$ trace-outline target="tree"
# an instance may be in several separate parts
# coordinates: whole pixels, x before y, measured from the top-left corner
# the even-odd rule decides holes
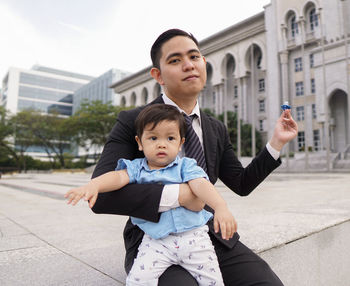
[[[1,159],[5,161],[9,157],[16,161],[17,168],[21,169],[20,168],[20,160],[14,148],[13,149],[13,144],[11,141],[11,137],[13,140],[14,127],[11,123],[8,111],[4,108],[5,107],[0,106],[0,149]]]
[[[84,160],[85,164],[88,157],[89,152],[93,147],[97,148],[104,145],[107,140],[109,133],[116,122],[117,115],[123,109],[120,107],[114,106],[109,102],[104,104],[100,101],[94,101],[90,102],[84,101],[81,105],[80,109],[69,119],[69,125],[75,133],[74,140],[77,144],[79,146],[83,148],[86,154]],[[97,155],[95,152],[94,156],[95,162],[97,159]]]
[[[251,130],[252,126],[249,124],[244,124],[242,119],[240,123],[241,125],[241,156],[252,156],[251,144],[252,144],[251,134]],[[231,111],[227,111],[227,119],[228,125],[227,127],[230,139],[233,146],[234,151],[237,152],[237,114]],[[259,132],[257,130],[255,131],[256,137],[256,149],[258,153],[262,149],[262,138]],[[219,119],[220,121],[224,122],[224,114],[220,114],[219,116],[215,116],[210,110],[204,109],[203,111],[210,115],[215,117]]]
[[[70,145],[73,134],[67,123],[69,119],[61,116],[55,112],[48,114],[43,114],[39,111],[27,109],[19,112],[11,119],[15,127],[15,142],[17,150],[19,150],[22,158],[29,147],[36,147],[40,148],[47,153],[48,157],[54,166],[56,156],[62,168],[65,167],[64,153],[70,150]],[[52,156],[53,153],[55,157]]]
[[[37,139],[32,131],[32,125],[35,121],[34,119],[37,114],[37,112],[33,110],[24,110],[19,112],[15,115],[11,117],[11,123],[14,127],[14,142],[16,151],[19,152],[21,164],[21,169],[26,170],[26,166],[25,153],[30,146],[36,145]]]

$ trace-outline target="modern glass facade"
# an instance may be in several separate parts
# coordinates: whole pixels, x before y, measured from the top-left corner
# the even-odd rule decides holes
[[[38,110],[44,113],[50,113],[55,111],[62,115],[67,116],[72,115],[73,101],[73,93],[78,89],[87,83],[86,76],[82,75],[80,76],[76,74],[43,67],[36,66],[35,70],[39,72],[28,71],[28,72],[23,71],[19,73],[18,98],[17,110],[19,111],[27,109],[33,109]],[[73,76],[77,77],[71,79],[66,76]]]
[[[63,90],[72,91],[77,90],[80,86],[81,88],[82,84],[77,82],[74,82],[57,78],[48,77],[40,75],[26,73],[22,72],[20,75],[20,83],[23,84],[28,84],[43,87],[52,88],[58,90]]]
[[[10,68],[2,83],[3,90],[0,104],[4,106],[10,113],[15,114],[20,111],[28,109],[38,110],[42,113],[51,113],[56,112],[62,116],[71,116],[73,105],[73,95],[75,91],[90,82],[94,78],[89,76],[50,68],[41,66],[35,66],[29,70],[14,68]],[[46,149],[42,146],[28,146],[25,153],[40,157],[46,157]],[[65,145],[66,152],[70,150],[70,142]],[[15,142],[16,148],[21,146]]]
[[[86,100],[88,102],[100,100],[103,103],[111,102],[115,105],[121,105],[113,89],[109,88],[113,83],[120,80],[130,74],[129,73],[116,69],[111,69],[99,77],[93,80],[87,84],[78,89],[74,94],[73,107],[73,114],[80,108],[81,103]]]

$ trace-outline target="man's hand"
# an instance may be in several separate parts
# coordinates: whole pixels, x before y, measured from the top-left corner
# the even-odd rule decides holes
[[[296,137],[298,132],[298,128],[297,124],[292,117],[290,109],[286,109],[288,110],[283,111],[275,126],[274,132],[272,137],[270,141],[270,145],[275,149],[278,151],[281,151],[282,147],[287,143]]]
[[[179,193],[179,197],[178,199],[180,206],[184,207],[189,210],[199,212],[197,211],[201,211],[204,208],[205,204],[204,202],[200,200],[197,196],[194,195],[189,186],[187,183],[182,183],[184,184],[180,184]]]
[[[233,237],[234,234],[237,230],[237,223],[234,218],[233,216],[227,207],[228,206],[224,206],[220,207],[215,210],[214,219],[214,230],[217,234],[220,228],[221,232],[222,238],[228,240]]]

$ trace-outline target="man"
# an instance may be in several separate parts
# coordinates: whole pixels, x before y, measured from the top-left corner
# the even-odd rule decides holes
[[[275,169],[280,165],[279,152],[286,143],[295,138],[297,131],[297,125],[290,115],[290,110],[284,111],[278,120],[272,137],[267,145],[245,169],[235,156],[225,126],[219,121],[199,111],[197,99],[206,82],[206,62],[199,50],[197,41],[192,35],[180,30],[172,29],[161,34],[152,46],[151,55],[153,66],[151,74],[163,88],[165,93],[149,104],[162,103],[175,105],[184,113],[197,116],[192,122],[192,126],[203,148],[205,157],[205,165],[210,181],[214,184],[218,178],[236,193],[243,196],[247,195]],[[116,192],[101,194],[93,208],[93,212],[134,216],[155,222],[159,220],[159,212],[165,211],[180,205],[194,211],[202,209],[203,205],[192,193],[187,184],[162,186],[158,184],[142,185],[135,185],[127,186]],[[282,285],[282,283],[265,262],[239,241],[239,237],[237,233],[228,241],[220,239],[220,234],[214,232],[212,223],[209,223],[209,233],[215,248],[225,285]],[[136,134],[134,121],[142,107],[128,111],[121,112],[105,146],[100,160],[93,174],[94,177],[114,169],[119,158],[132,159],[144,156],[138,149],[134,138]],[[129,221],[124,229],[124,236],[126,251],[125,270],[129,271],[137,254],[137,249],[143,237],[143,232]],[[192,276],[179,266],[172,266],[160,277],[159,285],[197,285]],[[184,157],[188,151],[185,146]]]

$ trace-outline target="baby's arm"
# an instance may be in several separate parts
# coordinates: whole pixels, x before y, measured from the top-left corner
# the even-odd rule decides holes
[[[211,207],[215,211],[214,218],[214,228],[215,232],[218,232],[220,226],[222,238],[227,240],[233,236],[237,229],[237,224],[233,216],[229,210],[225,201],[220,195],[212,184],[204,178],[197,178],[199,179],[190,180],[188,183],[193,193],[200,199],[205,203]]]
[[[63,197],[68,198],[68,204],[72,203],[74,206],[78,201],[84,197],[85,201],[89,201],[89,207],[92,208],[96,201],[99,192],[101,193],[113,191],[119,189],[123,187],[129,183],[129,177],[126,169],[122,169],[124,170],[112,171],[104,174],[93,179],[87,184],[83,186],[69,190]]]

